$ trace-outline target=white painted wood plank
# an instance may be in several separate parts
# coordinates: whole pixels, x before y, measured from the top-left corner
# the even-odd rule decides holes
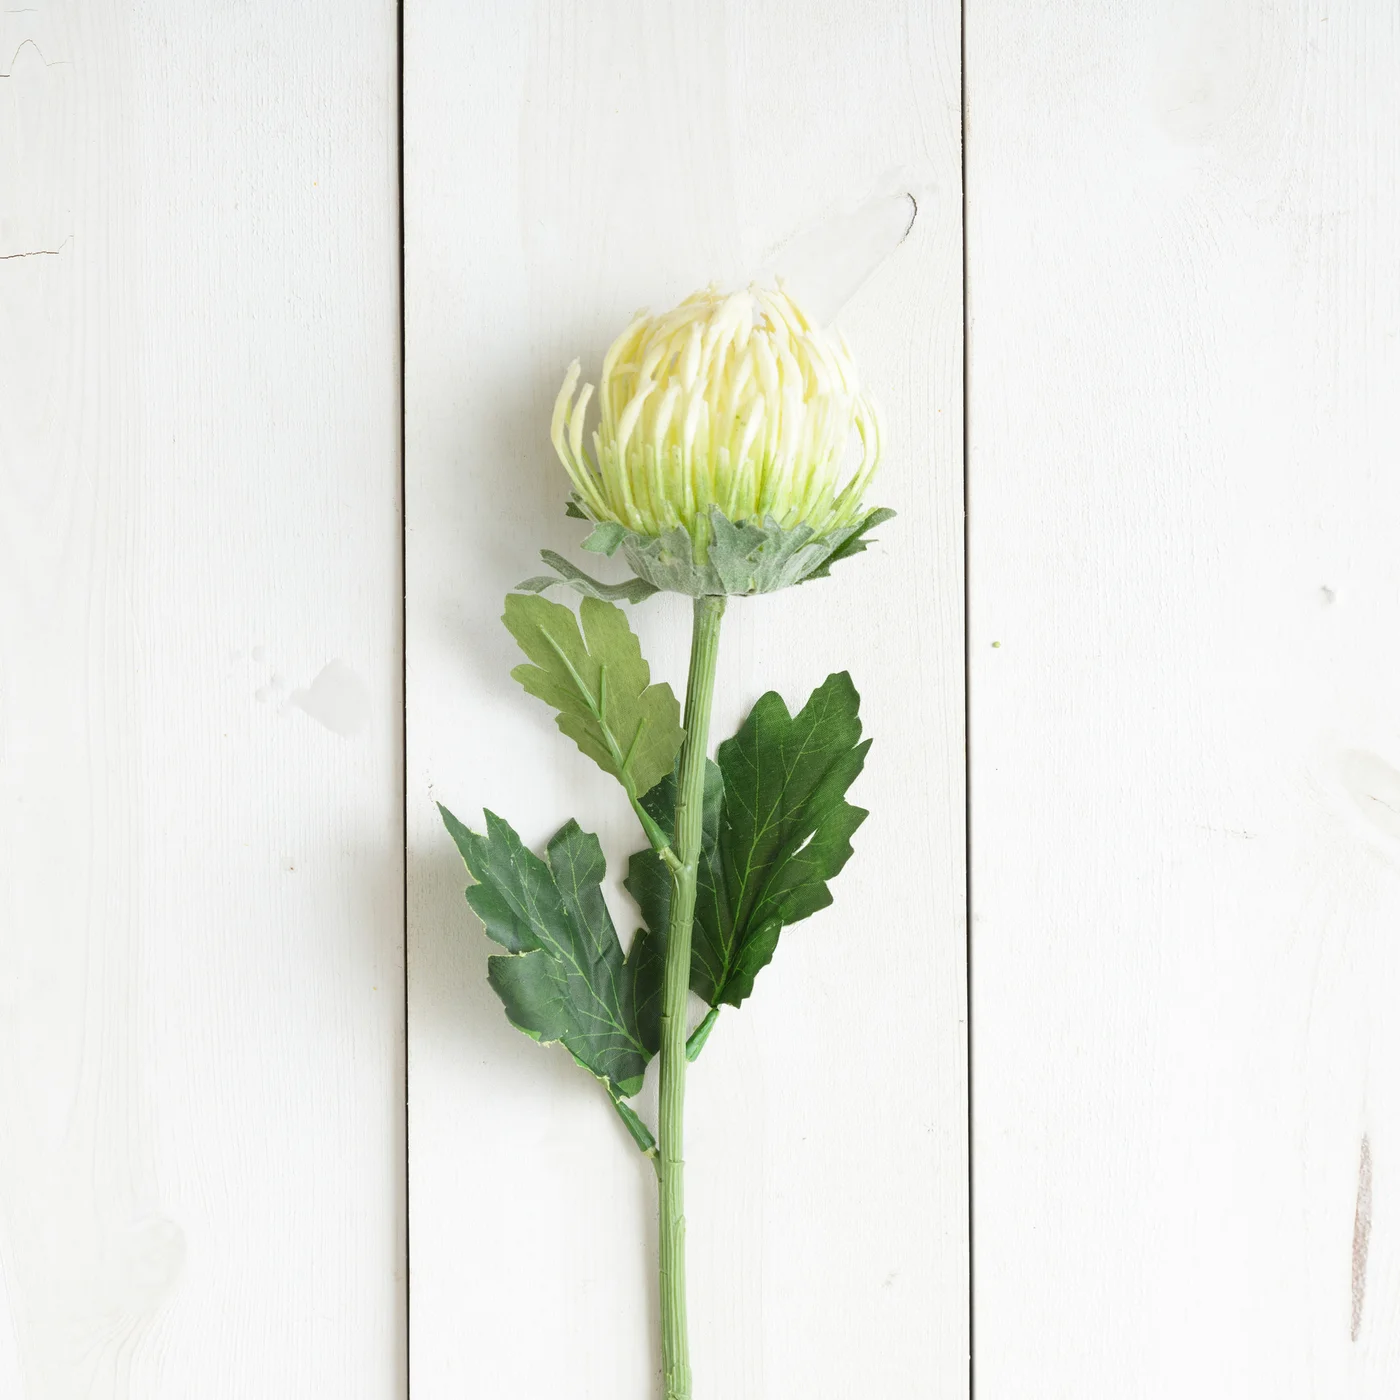
[[[36,3],[0,15],[0,825],[0,1394],[34,1400],[388,1396],[402,1393],[401,887],[394,7],[386,2],[252,6]]]
[[[498,621],[503,593],[534,570],[541,545],[576,553],[580,533],[562,514],[566,483],[548,442],[549,413],[566,364],[577,353],[592,365],[637,305],[664,306],[712,278],[735,283],[790,254],[773,247],[801,227],[830,269],[849,245],[824,222],[876,194],[912,189],[922,210],[911,235],[843,312],[840,321],[890,422],[889,464],[879,495],[902,511],[875,551],[841,577],[731,609],[721,650],[718,736],[769,686],[797,702],[832,670],[851,668],[876,745],[854,798],[872,811],[829,911],[788,932],[750,1007],[723,1018],[690,1079],[688,1206],[697,1394],[733,1399],[967,1392],[962,740],[960,231],[957,9],[955,3],[461,5],[414,0],[406,12],[407,416],[412,1368],[415,1400],[471,1394],[643,1398],[656,1394],[654,1183],[598,1091],[558,1049],[544,1053],[510,1028],[484,977],[489,946],[461,898],[465,875],[430,799],[474,820],[489,805],[538,844],[570,814],[600,830],[614,871],[636,843],[620,797],[509,678],[515,647]],[[656,673],[683,684],[688,608],[665,598],[632,613]]]
[[[1400,1388],[1400,940],[1400,668],[1393,645],[1400,594],[1400,263],[1400,33],[1390,4],[1088,3],[1040,8],[982,0],[968,6],[972,676],[973,1022],[977,1392],[980,1397],[1393,1396]]]

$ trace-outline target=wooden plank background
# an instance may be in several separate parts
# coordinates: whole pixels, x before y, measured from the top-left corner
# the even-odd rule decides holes
[[[973,1010],[976,1394],[987,1397],[1390,1397],[1400,1392],[1400,670],[1394,649],[1400,590],[1400,15],[1393,4],[1129,3],[1105,0],[1041,7],[983,0],[967,5]]]
[[[577,554],[579,529],[562,514],[566,483],[547,439],[554,394],[573,355],[592,366],[638,305],[660,309],[710,279],[739,284],[767,265],[802,264],[826,296],[869,251],[861,209],[905,190],[919,201],[915,227],[839,317],[889,421],[889,461],[877,494],[901,511],[874,552],[834,579],[731,608],[721,649],[717,737],[768,687],[797,703],[832,670],[851,669],[875,745],[853,798],[871,811],[830,910],[787,932],[750,1005],[722,1017],[690,1080],[688,1208],[697,1393],[736,1400],[885,1394],[963,1396],[967,1386],[961,510],[961,288],[957,4],[844,4],[485,4],[419,0],[406,10],[408,742],[413,1400],[473,1394],[648,1400],[656,1393],[654,1180],[599,1092],[560,1049],[544,1052],[509,1026],[485,979],[488,944],[461,898],[466,875],[432,805],[435,797],[474,823],[489,805],[538,844],[571,814],[601,833],[613,872],[637,842],[620,796],[508,677],[516,649],[498,620],[505,591],[535,570],[541,545]],[[656,674],[683,685],[688,606],[666,597],[631,613]]]
[[[882,499],[901,513],[846,576],[732,609],[722,647],[719,735],[770,685],[797,702],[832,669],[852,669],[876,744],[854,797],[872,811],[830,910],[787,934],[750,1007],[723,1017],[692,1079],[689,1202],[699,1392],[731,1400],[969,1393],[963,775],[971,770],[975,1389],[979,1397],[1392,1396],[1400,1389],[1400,941],[1400,674],[1392,643],[1400,594],[1400,22],[1391,3],[966,3],[970,719],[964,756],[959,12],[953,0],[653,4],[414,0],[405,7],[407,640],[400,636],[395,8],[36,1],[0,15],[0,1396],[60,1400],[404,1395],[402,896],[409,900],[414,1400],[477,1394],[653,1400],[655,1197],[649,1174],[588,1079],[505,1024],[433,797],[472,819],[489,804],[538,843],[570,814],[599,829],[615,872],[635,841],[617,795],[514,684],[499,602],[545,546],[577,548],[545,425],[566,362],[598,357],[635,307],[776,270],[839,318],[889,419]],[[632,614],[658,675],[683,679],[686,608],[663,598]],[[919,217],[892,253],[889,220],[906,192]]]
[[[44,1400],[203,1400],[327,1396],[382,1399],[403,1392],[400,658],[395,13],[390,3],[263,5],[35,3],[0,14],[0,1276],[0,1396]]]

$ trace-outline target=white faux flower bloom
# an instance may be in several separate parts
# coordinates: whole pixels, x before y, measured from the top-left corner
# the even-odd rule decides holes
[[[699,545],[707,534],[712,505],[731,521],[773,522],[785,529],[806,524],[817,538],[860,521],[863,494],[880,462],[880,425],[874,404],[861,389],[852,356],[841,337],[814,324],[785,291],[755,287],[724,296],[711,286],[658,317],[639,314],[611,347],[604,360],[598,397],[601,420],[591,436],[592,461],[584,447],[585,417],[595,389],[589,384],[575,397],[581,366],[571,364],[555,406],[551,436],[586,512],[599,522],[615,522],[640,535],[654,537],[683,524]]]

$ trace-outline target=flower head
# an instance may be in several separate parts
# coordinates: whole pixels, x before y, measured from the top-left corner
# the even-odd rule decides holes
[[[574,398],[581,372],[577,360],[571,365],[555,405],[551,437],[585,512],[598,523],[613,522],[635,536],[656,538],[682,525],[700,551],[708,539],[715,510],[730,522],[769,523],[787,531],[804,525],[815,539],[855,526],[862,518],[862,496],[880,461],[880,425],[874,405],[861,389],[852,357],[842,338],[815,325],[786,291],[754,287],[728,295],[706,288],[658,317],[639,313],[605,355],[597,395],[601,421],[591,436],[592,461],[584,447],[585,417],[595,390],[589,383]]]

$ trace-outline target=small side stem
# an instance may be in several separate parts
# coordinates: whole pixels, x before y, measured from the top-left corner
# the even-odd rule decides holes
[[[668,842],[664,832],[642,805],[638,797],[628,790],[628,798],[650,844],[669,869],[674,872],[681,863]]]
[[[609,1097],[618,1115],[642,1153],[652,1159],[655,1165],[656,1153],[656,1141],[649,1129],[632,1108],[608,1084]]]
[[[673,883],[665,961],[661,1026],[658,1176],[660,1217],[660,1299],[666,1400],[692,1400],[686,1301],[683,1132],[687,1040],[686,1031],[694,905],[702,833],[704,777],[721,621],[727,599],[722,595],[696,598],[684,720],[685,738],[681,756],[675,820]]]
[[[716,1006],[711,1008],[704,1018],[688,1038],[686,1050],[688,1061],[695,1062],[708,1039],[720,1012],[720,1008]]]

